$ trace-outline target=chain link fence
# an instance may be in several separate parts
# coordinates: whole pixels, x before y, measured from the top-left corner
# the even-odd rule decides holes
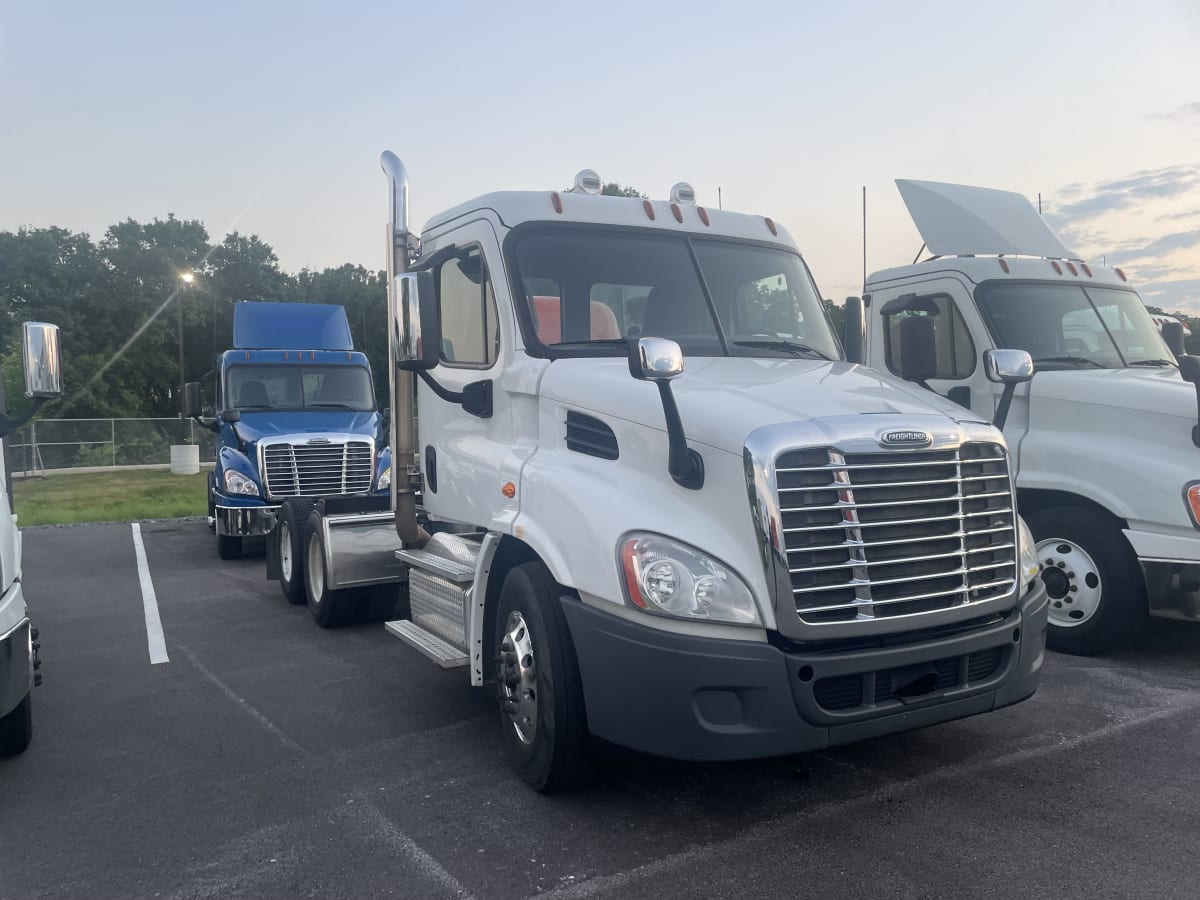
[[[124,466],[169,465],[171,445],[198,444],[201,463],[215,461],[216,435],[192,420],[175,418],[147,419],[116,418],[112,419],[39,419],[6,439],[10,471],[30,474],[50,470],[92,467],[113,468]]]

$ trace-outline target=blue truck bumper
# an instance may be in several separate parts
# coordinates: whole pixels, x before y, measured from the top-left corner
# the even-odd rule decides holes
[[[214,507],[216,534],[237,537],[249,537],[266,535],[274,525],[278,506],[224,506],[219,504]]]

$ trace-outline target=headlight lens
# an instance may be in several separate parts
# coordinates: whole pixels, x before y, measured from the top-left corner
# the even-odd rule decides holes
[[[635,534],[626,538],[619,547],[627,596],[632,605],[644,611],[683,618],[751,625],[761,622],[753,596],[748,587],[735,572],[697,549],[657,535]]]
[[[224,474],[225,489],[227,493],[240,495],[259,496],[259,489],[253,480],[239,472],[232,470],[226,470]]]
[[[377,480],[377,490],[385,490],[390,488],[392,468],[389,466],[381,472]]]
[[[1024,519],[1019,516],[1017,517],[1018,527],[1019,558],[1021,570],[1021,583],[1026,584],[1038,575],[1040,568],[1035,542],[1031,532]]]

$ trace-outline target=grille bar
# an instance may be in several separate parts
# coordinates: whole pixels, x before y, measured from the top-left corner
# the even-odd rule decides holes
[[[906,504],[924,504],[945,503],[959,501],[1011,496],[1009,491],[992,492],[961,495],[951,495],[909,500],[905,501]],[[836,504],[822,505],[810,505],[805,507],[805,511],[823,511],[856,509],[889,508],[897,505],[894,501],[861,503],[855,502],[840,502]],[[781,493],[785,491],[802,491],[812,493],[815,489],[808,487],[803,488],[781,489]],[[894,487],[894,484],[887,484],[888,488]]]
[[[300,442],[280,442],[264,445],[262,451],[264,481],[269,496],[276,498],[294,496],[342,496],[368,493],[371,489],[374,472],[374,452],[372,442],[347,440],[314,445]]]
[[[878,522],[852,522],[846,519],[839,523],[803,527],[783,528],[785,534],[797,532],[828,530],[835,528],[852,526],[857,527],[890,526],[908,524],[920,524],[944,521],[956,521],[966,517],[975,517],[981,515],[995,515],[1014,512],[1010,507],[1002,510],[986,510],[934,517],[891,520]],[[782,512],[790,512],[795,510],[786,510]],[[969,533],[974,534],[973,528]]]

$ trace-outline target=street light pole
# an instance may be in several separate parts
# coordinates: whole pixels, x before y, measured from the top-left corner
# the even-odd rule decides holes
[[[177,330],[179,369],[179,418],[183,419],[185,412],[184,400],[185,382],[182,305],[183,299],[183,287],[194,282],[194,274],[190,272],[179,274],[179,285],[177,289]]]

